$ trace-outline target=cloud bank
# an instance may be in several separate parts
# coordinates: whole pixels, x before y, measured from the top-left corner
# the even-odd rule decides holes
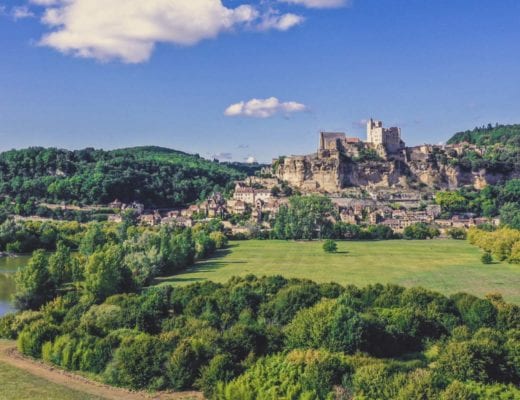
[[[232,8],[224,6],[221,0],[38,0],[30,0],[33,5],[42,8],[41,22],[51,30],[40,39],[40,45],[51,47],[63,53],[86,58],[92,58],[104,61],[116,59],[128,63],[139,63],[147,61],[158,43],[167,43],[186,46],[194,45],[203,40],[215,38],[223,32],[244,29],[285,31],[303,22],[304,18],[298,15],[290,13],[282,14],[272,11],[261,13],[257,7],[245,4]]]
[[[231,117],[241,116],[257,118],[268,118],[278,114],[283,114],[287,115],[298,112],[306,111],[307,107],[303,104],[294,101],[282,102],[277,97],[272,97],[265,99],[257,99],[255,98],[248,101],[243,101],[231,105],[224,111],[224,115]]]

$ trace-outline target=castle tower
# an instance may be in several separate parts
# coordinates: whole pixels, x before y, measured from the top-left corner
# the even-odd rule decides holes
[[[401,139],[401,131],[399,127],[384,128],[382,123],[383,122],[371,119],[367,123],[367,143],[375,145],[383,145],[386,150],[392,152],[396,152],[404,147],[404,143]]]
[[[367,142],[377,145],[378,144],[384,144],[384,130],[383,125],[381,121],[374,120],[371,118],[367,123]]]

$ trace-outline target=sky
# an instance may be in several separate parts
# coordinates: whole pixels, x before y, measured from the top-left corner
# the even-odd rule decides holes
[[[364,121],[369,118],[381,119],[386,126],[400,126],[407,145],[444,142],[455,132],[490,123],[520,123],[520,0],[279,0],[0,0],[0,151],[31,146],[49,146],[72,149],[90,147],[110,149],[142,145],[163,146],[222,160],[269,162],[280,155],[305,154],[316,151],[319,131],[342,131],[351,136],[365,137]]]

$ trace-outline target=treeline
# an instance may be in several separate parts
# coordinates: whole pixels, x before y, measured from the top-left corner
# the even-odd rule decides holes
[[[465,142],[482,146],[486,146],[498,144],[514,147],[520,147],[520,124],[507,125],[491,124],[486,125],[488,126],[476,127],[472,130],[463,131],[455,134],[446,142],[449,144],[453,144]]]
[[[520,307],[505,302],[498,294],[484,299],[461,293],[449,297],[421,288],[406,289],[395,285],[372,285],[362,289],[333,283],[323,284],[277,276],[260,278],[250,276],[243,278],[233,278],[225,284],[207,282],[181,287],[153,287],[139,294],[119,294],[101,298],[82,296],[76,291],[64,293],[37,311],[26,311],[0,319],[0,336],[18,340],[19,351],[66,369],[94,374],[108,384],[136,389],[201,389],[209,399],[236,400],[287,398],[296,399],[369,399],[394,400],[517,399],[520,393],[516,385],[520,384]]]
[[[16,288],[15,303],[18,310],[36,310],[60,295],[71,292],[91,302],[102,302],[108,297],[118,293],[137,293],[150,284],[155,277],[178,272],[193,264],[196,260],[208,257],[217,249],[227,245],[227,238],[221,231],[221,226],[217,223],[198,225],[192,229],[179,227],[164,227],[157,229],[133,226],[93,223],[86,227],[79,227],[75,224],[40,224],[40,242],[46,246],[34,252],[27,265],[16,273]],[[13,247],[12,243],[7,245],[8,249]],[[51,254],[47,250],[54,250]]]
[[[0,195],[7,204],[13,204],[22,212],[36,202],[87,204],[109,203],[115,199],[128,203],[135,201],[143,203],[147,207],[169,207],[182,206],[206,197],[215,191],[230,189],[234,180],[242,178],[244,174],[228,166],[206,160],[198,156],[158,147],[137,147],[133,148],[110,151],[97,150],[90,148],[74,151],[51,148],[32,148],[8,151],[0,154]]]
[[[456,191],[436,192],[435,197],[436,203],[440,205],[445,216],[447,217],[457,213],[470,212],[480,216],[489,217],[495,217],[499,216],[504,224],[520,230],[520,179],[512,179],[501,185],[489,185],[480,190],[476,190],[471,188],[462,188]]]
[[[272,230],[270,237],[274,239],[307,240],[320,238],[331,239],[362,239],[366,240],[375,239],[393,239],[398,237],[389,227],[382,225],[373,225],[365,227],[361,227],[357,225],[341,222],[337,210],[330,199],[324,196],[311,195],[313,196],[291,196],[289,205],[282,205],[271,224]]]
[[[483,153],[468,148],[462,154],[458,154],[454,151],[448,153],[449,159],[444,154],[437,154],[437,159],[441,164],[445,164],[449,161],[453,165],[455,165],[467,170],[477,171],[481,169],[485,169],[489,172],[494,172],[507,174],[520,171],[520,125],[496,125],[494,126],[490,125],[479,128],[470,131],[460,132],[454,135],[447,143],[451,144],[467,142],[485,148]]]
[[[470,228],[467,235],[470,243],[479,247],[494,257],[499,261],[507,261],[510,263],[520,264],[520,230],[507,228],[502,228],[495,231],[488,231],[476,228]]]

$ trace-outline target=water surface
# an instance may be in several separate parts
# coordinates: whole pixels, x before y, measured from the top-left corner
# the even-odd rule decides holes
[[[14,274],[18,268],[24,266],[29,260],[30,256],[20,256],[16,257],[0,257],[0,316],[5,314],[14,310],[12,302],[12,296],[15,291],[15,287]]]

